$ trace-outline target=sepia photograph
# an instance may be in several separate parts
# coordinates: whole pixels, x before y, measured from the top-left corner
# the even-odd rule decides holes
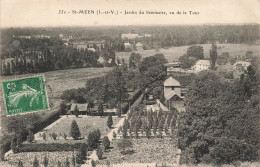
[[[260,0],[226,0],[213,1],[147,0],[143,1],[133,0],[99,0],[95,1],[85,0],[65,1],[55,0],[0,0],[0,105],[0,167],[260,167],[260,116],[259,91],[260,77],[259,73],[260,43]]]

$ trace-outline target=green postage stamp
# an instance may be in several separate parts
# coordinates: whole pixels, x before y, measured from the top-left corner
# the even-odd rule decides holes
[[[48,108],[48,102],[46,89],[44,81],[44,76],[42,75],[40,76],[36,76],[25,78],[12,80],[8,81],[2,81],[4,99],[5,103],[7,117],[8,116],[19,114],[23,114],[32,112],[36,111],[47,110]]]

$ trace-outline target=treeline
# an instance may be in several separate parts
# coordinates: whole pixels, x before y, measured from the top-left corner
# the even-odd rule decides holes
[[[75,39],[99,40],[102,39],[108,40],[112,40],[116,38],[120,38],[121,34],[131,32],[134,30],[134,32],[140,35],[145,34],[151,34],[154,36],[153,40],[148,40],[147,42],[157,43],[158,45],[165,46],[176,46],[196,44],[203,44],[213,40],[218,41],[221,43],[252,43],[259,39],[259,25],[255,24],[250,24],[246,25],[211,25],[181,26],[183,25],[175,26],[117,26],[95,27],[57,27],[35,28],[16,28],[2,29],[1,39],[5,40],[9,38],[9,36],[28,35],[34,35],[45,34],[53,37],[57,36],[61,33],[67,35],[71,35]]]
[[[215,72],[211,71],[207,72],[203,72],[197,75],[193,83],[191,84],[185,100],[186,112],[180,113],[180,116],[178,120],[178,147],[182,150],[181,155],[181,163],[192,164],[202,163],[227,164],[233,163],[237,161],[257,161],[259,157],[260,144],[259,140],[260,136],[260,126],[259,122],[260,118],[259,103],[259,76],[256,66],[249,66],[246,73],[241,75],[240,79],[232,81],[228,81],[221,77]]]
[[[207,25],[202,26],[165,26],[143,27],[130,27],[135,30],[135,32],[140,34],[149,33],[153,35],[152,37],[136,39],[135,42],[142,42],[144,49],[156,49],[164,47],[179,46],[199,44],[206,44],[215,41],[218,43],[230,43],[237,44],[242,43],[255,44],[259,43],[259,25],[213,25],[215,26]],[[130,31],[130,28],[127,29]]]
[[[93,67],[113,66],[116,65],[115,55],[115,51],[117,48],[117,44],[111,43],[107,43],[102,46],[100,50],[95,51],[95,52],[84,49],[79,50],[70,46],[65,46],[61,40],[56,38],[52,38],[50,39],[19,39],[19,41],[16,39],[13,40],[17,42],[17,44],[10,43],[5,44],[3,48],[1,53],[2,63],[2,74],[7,75],[15,74],[34,73],[44,72],[48,71],[74,68]],[[104,60],[103,62],[97,61],[101,56]]]

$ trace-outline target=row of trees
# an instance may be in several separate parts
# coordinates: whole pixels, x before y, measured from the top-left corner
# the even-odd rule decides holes
[[[178,113],[176,109],[174,109],[169,112],[157,111],[155,112],[146,110],[145,105],[142,104],[138,107],[129,111],[128,117],[124,122],[122,127],[119,127],[118,132],[120,133],[121,131],[123,139],[124,138],[128,138],[128,137],[132,138],[134,133],[135,138],[139,138],[139,132],[141,132],[142,136],[145,132],[145,134],[148,139],[151,138],[152,132],[153,132],[154,137],[156,136],[162,138],[163,136],[163,132],[164,130],[165,134],[173,137],[177,134],[175,132],[177,128],[176,124],[178,117]]]
[[[52,38],[50,39],[13,39],[14,41],[18,41],[20,45],[12,45],[8,48],[4,48],[1,54],[3,66],[3,74],[5,75],[43,72],[55,70],[74,68],[91,67],[95,67],[112,66],[116,65],[115,54],[115,43],[105,43],[101,50],[94,52],[83,49],[79,50],[70,46],[65,46],[61,40],[56,38]],[[102,65],[99,61],[98,62],[99,57],[103,57],[104,61]],[[15,58],[11,60],[5,58]],[[40,46],[34,44],[36,43]]]

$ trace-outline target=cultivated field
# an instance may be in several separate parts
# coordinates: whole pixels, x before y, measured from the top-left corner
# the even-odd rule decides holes
[[[63,117],[41,131],[35,135],[38,139],[39,134],[41,134],[45,133],[47,137],[47,140],[45,141],[40,138],[40,140],[37,140],[37,143],[77,143],[80,141],[78,140],[71,140],[73,139],[64,140],[63,136],[65,134],[69,137],[71,126],[72,121],[75,120],[77,123],[79,127],[81,134],[81,136],[87,139],[88,135],[91,131],[99,129],[101,133],[101,136],[106,136],[110,130],[107,126],[107,121],[108,117],[103,117],[95,116],[93,117],[84,115],[77,118],[75,116],[69,115],[71,116],[63,116]],[[113,116],[113,125],[117,124],[121,118],[116,117],[118,116]],[[56,140],[51,139],[50,135],[48,135],[53,133],[55,133],[58,135],[58,139]]]
[[[98,161],[99,164],[106,164],[107,159],[111,164],[120,163],[168,163],[172,164],[176,163],[176,152],[175,142],[170,138],[158,139],[160,138],[152,138],[150,139],[143,138],[139,139],[132,139],[134,153],[125,155],[122,155],[117,147],[117,140],[112,141],[112,147],[114,147],[103,154],[103,159]]]
[[[172,47],[165,49],[164,48],[157,50],[154,49],[150,50],[143,50],[135,51],[136,53],[140,53],[142,56],[142,58],[155,55],[155,54],[160,53],[164,54],[168,62],[177,61],[179,60],[179,57],[186,53],[188,47],[191,47],[189,46],[180,46],[178,47]],[[242,56],[245,55],[246,51],[251,50],[255,55],[259,55],[259,45],[236,44],[235,44],[217,44],[218,48],[218,55],[221,55],[222,52],[229,52],[230,56],[234,56],[238,55]],[[117,56],[121,59],[124,58],[127,63],[132,52],[117,52],[116,55]],[[211,44],[201,44],[200,47],[201,45],[204,49],[204,53],[205,57],[209,57],[209,53],[211,48]]]
[[[23,163],[23,166],[25,167],[29,167],[31,166],[35,156],[37,157],[38,161],[40,164],[40,166],[43,166],[43,160],[46,155],[49,161],[49,165],[47,166],[57,166],[58,161],[59,161],[63,164],[61,165],[65,165],[66,157],[69,160],[71,167],[73,163],[72,162],[73,152],[71,151],[67,151],[65,152],[26,152],[14,154],[10,154],[7,158],[8,163],[5,164],[6,167],[8,165],[13,166],[17,166],[20,159]]]
[[[89,68],[73,69],[65,70],[53,71],[44,73],[46,82],[50,87],[52,91],[52,92],[49,93],[49,98],[50,100],[55,99],[54,102],[57,106],[57,101],[60,102],[60,98],[59,100],[60,95],[62,95],[63,91],[70,89],[74,89],[78,88],[85,87],[86,80],[94,78],[103,76],[107,73],[112,70],[112,68],[108,68],[104,67],[106,68]]]

